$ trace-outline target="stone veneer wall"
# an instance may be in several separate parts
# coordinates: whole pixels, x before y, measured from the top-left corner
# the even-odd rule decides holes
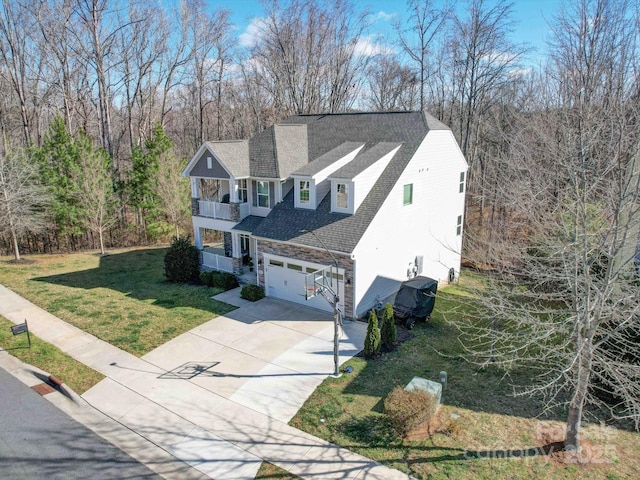
[[[264,286],[264,260],[263,253],[270,254],[321,264],[332,265],[334,261],[330,254],[323,250],[312,248],[307,248],[291,244],[259,240],[257,247],[257,257],[259,262],[258,269],[258,280],[260,285]],[[343,301],[345,310],[343,316],[350,319],[354,318],[354,309],[353,300],[355,279],[353,273],[353,262],[349,255],[344,254],[332,253],[339,267],[344,269],[345,273],[344,297]],[[347,280],[351,281],[347,284]]]
[[[199,214],[199,199],[197,198],[191,198],[191,206],[192,216],[198,216]]]

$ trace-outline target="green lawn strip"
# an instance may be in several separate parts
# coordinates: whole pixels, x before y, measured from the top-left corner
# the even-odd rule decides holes
[[[104,256],[93,253],[27,256],[25,262],[14,264],[9,257],[0,257],[0,282],[37,305],[64,320],[134,355],[141,356],[183,333],[201,324],[237,308],[212,299],[220,290],[197,285],[172,284],[166,281],[163,271],[164,248],[145,248],[113,251]]]
[[[28,348],[28,339],[26,333],[14,336],[9,328],[15,324],[0,315],[0,349],[5,350],[10,354],[23,362],[37,367],[60,379],[73,390],[80,395],[99,382],[104,378],[102,374],[75,360],[52,345],[41,340],[30,332],[31,348]]]
[[[507,478],[545,478],[556,479],[589,477],[595,479],[626,478],[640,467],[640,458],[632,453],[640,440],[638,433],[607,428],[606,432],[613,440],[602,440],[602,429],[596,424],[586,429],[587,437],[597,444],[608,442],[607,463],[576,467],[558,463],[544,456],[513,457],[528,447],[537,446],[536,436],[542,425],[554,424],[563,428],[564,412],[555,412],[543,417],[539,399],[512,396],[511,383],[525,384],[532,374],[527,368],[514,371],[505,379],[504,372],[492,367],[481,369],[466,362],[455,330],[444,321],[442,312],[464,316],[472,312],[471,299],[463,286],[439,291],[435,310],[429,324],[419,323],[413,331],[416,337],[403,343],[397,349],[372,360],[354,358],[345,364],[353,367],[353,373],[326,379],[311,396],[289,424],[297,428],[419,478],[459,478],[482,479]],[[441,431],[426,439],[409,441],[394,436],[383,412],[383,401],[396,384],[404,386],[416,375],[436,381],[441,370],[448,371],[448,384],[439,416]]]
[[[301,478],[291,474],[285,470],[277,466],[265,461],[261,465],[255,477],[256,480],[296,480]]]

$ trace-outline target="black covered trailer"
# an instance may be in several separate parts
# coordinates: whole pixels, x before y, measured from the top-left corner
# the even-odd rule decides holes
[[[412,329],[417,318],[421,319],[428,320],[434,308],[438,281],[428,277],[418,276],[402,283],[394,301],[393,309],[396,320],[403,321],[407,329]]]

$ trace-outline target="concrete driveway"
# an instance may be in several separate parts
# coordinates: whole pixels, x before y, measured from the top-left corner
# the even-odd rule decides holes
[[[333,350],[334,325],[332,316],[327,313],[282,300],[266,298],[258,302],[249,304],[200,326],[170,341],[141,358],[167,371],[166,378],[186,379],[214,393],[283,422],[288,422],[320,383],[334,371]],[[344,362],[362,349],[366,328],[365,324],[349,321],[344,323],[340,344],[340,363]]]

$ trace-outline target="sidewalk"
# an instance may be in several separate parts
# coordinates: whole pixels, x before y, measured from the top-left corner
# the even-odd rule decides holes
[[[212,478],[219,479],[252,479],[264,459],[302,478],[317,479],[407,479],[407,475],[392,469],[291,427],[281,420],[281,409],[275,407],[272,415],[269,408],[250,407],[233,400],[235,394],[225,395],[212,390],[204,378],[199,382],[180,377],[168,378],[166,369],[149,360],[137,358],[74,327],[28,302],[0,285],[0,314],[16,323],[28,321],[30,330],[43,340],[53,344],[77,360],[104,374],[107,378],[83,395],[84,400],[155,445]],[[182,335],[180,351],[202,352],[203,336],[191,333]],[[237,325],[250,325],[263,331],[286,327],[276,323],[251,321]],[[144,455],[136,444],[125,452],[137,459]],[[198,329],[214,328],[221,322],[219,317]],[[319,377],[318,373],[299,373],[313,379]],[[287,376],[275,376],[276,383]],[[277,395],[270,402],[278,403]],[[310,328],[309,324],[302,323],[303,328]],[[290,335],[302,335],[291,330]],[[153,352],[144,357],[154,358]],[[175,351],[167,347],[166,352]]]

